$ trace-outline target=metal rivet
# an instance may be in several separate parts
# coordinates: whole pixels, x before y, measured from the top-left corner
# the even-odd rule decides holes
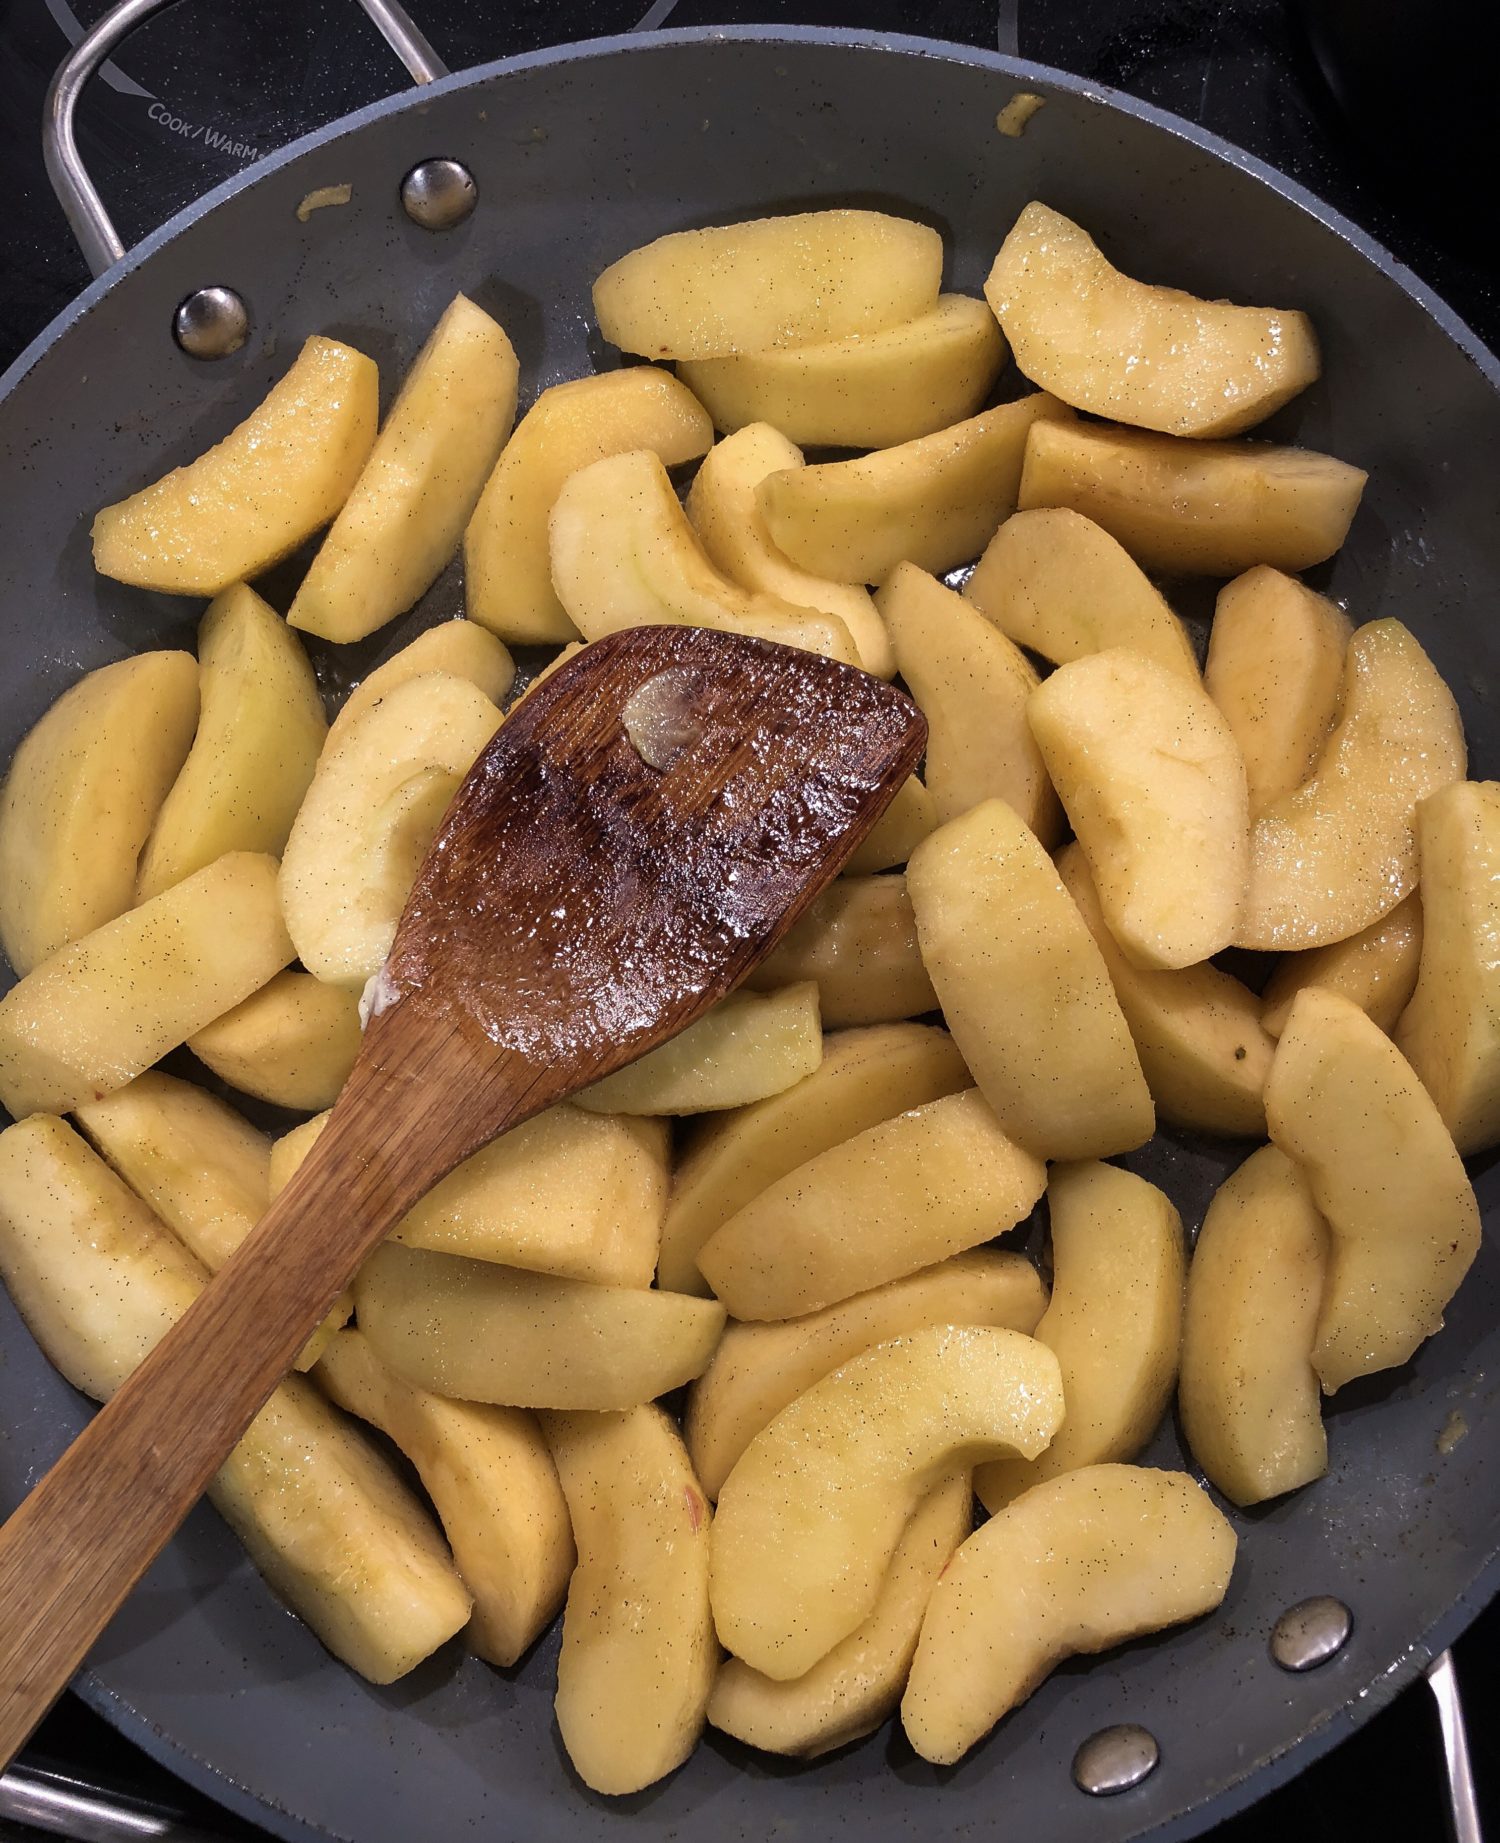
[[[228,356],[244,346],[249,332],[249,316],[243,300],[232,288],[213,286],[196,290],[181,302],[174,313],[172,327],[174,339],[184,352],[197,359],[214,360]]]
[[[410,219],[423,228],[434,232],[453,228],[467,219],[477,204],[477,184],[470,170],[458,161],[448,158],[433,158],[415,165],[403,179],[400,190],[401,202]]]
[[[1281,1668],[1294,1672],[1306,1671],[1327,1662],[1343,1648],[1352,1631],[1352,1616],[1349,1608],[1336,1597],[1324,1595],[1310,1598],[1291,1607],[1278,1620],[1271,1634],[1270,1647],[1272,1658]]]
[[[1137,1724],[1121,1724],[1098,1731],[1078,1748],[1072,1763],[1072,1776],[1079,1789],[1093,1796],[1113,1795],[1133,1788],[1147,1778],[1159,1763],[1160,1750],[1154,1735]]]

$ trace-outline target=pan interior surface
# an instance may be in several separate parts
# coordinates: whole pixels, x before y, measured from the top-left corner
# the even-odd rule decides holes
[[[498,316],[522,359],[523,396],[611,361],[588,325],[589,284],[608,261],[663,231],[827,202],[873,205],[925,218],[948,242],[946,286],[975,294],[1016,211],[1034,196],[1078,218],[1134,273],[1206,294],[1308,309],[1324,342],[1325,378],[1268,429],[1367,467],[1372,481],[1345,551],[1314,579],[1362,621],[1392,614],[1410,625],[1460,699],[1476,778],[1498,773],[1494,622],[1500,544],[1484,457],[1500,451],[1500,376],[1457,326],[1349,230],[1199,133],[1085,84],[984,54],[904,41],[754,29],[617,41],[508,62],[376,108],[294,147],[170,225],[17,362],[0,409],[0,469],[14,537],[0,561],[0,749],[3,755],[82,671],[151,645],[188,645],[200,607],[95,578],[87,544],[92,511],[197,453],[257,400],[309,333],[343,336],[378,359],[388,388],[457,288]],[[1405,1369],[1344,1389],[1329,1410],[1330,1472],[1291,1500],[1234,1515],[1241,1555],[1225,1606],[1212,1618],[1057,1673],[957,1769],[930,1768],[890,1729],[810,1766],[760,1756],[711,1732],[686,1768],[644,1794],[609,1802],[571,1776],[550,1714],[557,1631],[515,1672],[497,1672],[450,1647],[391,1689],[372,1688],[338,1666],[273,1598],[213,1512],[200,1508],[97,1646],[81,1688],[97,1708],[179,1774],[280,1836],[381,1843],[477,1834],[572,1843],[625,1831],[717,1843],[784,1833],[900,1839],[1036,1831],[1055,1843],[1195,1834],[1305,1762],[1382,1704],[1479,1609],[1496,1584],[1500,1493],[1490,1425],[1500,1364],[1500,1178],[1492,1161],[1475,1171],[1486,1242],[1444,1328]],[[1,1301],[0,1503],[8,1511],[87,1419],[86,1405],[44,1362],[7,1300]],[[1162,1765],[1135,1790],[1100,1802],[1074,1788],[1069,1764],[1085,1738],[1119,1721],[1144,1724],[1160,1742]],[[1282,1672],[1268,1652],[1269,1630],[1286,1607],[1326,1592],[1353,1608],[1354,1636],[1333,1662],[1299,1677]],[[1191,1231],[1239,1150],[1165,1133],[1126,1163],[1167,1188]],[[250,343],[216,366],[187,359],[169,337],[176,303],[210,282],[239,288],[251,311]],[[479,207],[461,228],[435,236],[408,222],[397,202],[402,175],[434,154],[462,159],[478,177]],[[316,663],[334,688],[462,602],[451,570],[402,626]],[[996,132],[995,114],[1023,87],[1046,99],[1019,140]],[[349,184],[350,202],[298,219],[296,206],[316,187]],[[1170,1422],[1144,1462],[1191,1465]],[[1456,1415],[1472,1432],[1444,1452]]]

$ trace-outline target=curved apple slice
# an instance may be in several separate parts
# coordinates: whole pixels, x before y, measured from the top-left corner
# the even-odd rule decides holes
[[[1009,1330],[943,1327],[917,1332],[870,1349],[812,1387],[759,1433],[736,1464],[720,1493],[711,1566],[711,1597],[720,1640],[753,1668],[779,1681],[801,1676],[858,1627],[872,1610],[903,1532],[917,1507],[946,1474],[1009,1452],[1035,1457],[1062,1422],[1062,1393],[1056,1358],[1035,1340]]]
[[[399,685],[434,672],[443,672],[473,683],[493,704],[502,705],[513,685],[517,669],[508,650],[491,632],[468,619],[440,620],[368,673],[351,689],[328,728],[328,744],[338,743],[357,719]]]
[[[1417,985],[1424,934],[1422,898],[1415,890],[1389,913],[1356,934],[1326,946],[1281,956],[1262,993],[1262,1023],[1272,1038],[1280,1037],[1298,993],[1310,985],[1334,990],[1352,1001],[1390,1035],[1401,1020]],[[1428,803],[1417,809],[1420,817]]]
[[[362,1042],[357,1001],[351,993],[306,974],[289,970],[277,975],[256,993],[188,1039],[193,1054],[228,1085],[271,1104],[301,1111],[330,1108],[355,1062]]]
[[[917,844],[934,830],[939,821],[932,795],[923,781],[914,775],[903,783],[888,808],[848,860],[841,875],[864,876],[905,865]]]
[[[821,1018],[826,1029],[909,1020],[937,1008],[937,999],[919,952],[912,906],[904,875],[873,875],[840,877],[813,902],[769,956],[750,975],[747,983],[755,990],[770,990],[812,979],[818,986]]]

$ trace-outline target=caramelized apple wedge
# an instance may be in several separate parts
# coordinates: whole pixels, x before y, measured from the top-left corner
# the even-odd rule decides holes
[[[1262,1023],[1272,1038],[1280,1037],[1298,993],[1310,985],[1336,991],[1359,1006],[1382,1029],[1392,1035],[1417,985],[1424,932],[1421,897],[1414,890],[1388,914],[1356,934],[1323,947],[1282,955],[1262,992]]]
[[[517,669],[508,649],[491,633],[470,619],[443,620],[424,631],[361,679],[346,697],[328,728],[328,745],[340,742],[359,717],[397,688],[413,679],[439,671],[470,682],[495,706],[503,704],[514,684]]]

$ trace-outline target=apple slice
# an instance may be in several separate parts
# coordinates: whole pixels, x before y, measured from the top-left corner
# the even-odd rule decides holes
[[[1358,933],[1326,946],[1281,956],[1262,993],[1264,1030],[1273,1038],[1281,1036],[1297,994],[1310,985],[1337,991],[1359,1006],[1380,1028],[1392,1035],[1417,985],[1424,932],[1422,901],[1415,890],[1388,914]]]
[[[1128,1151],[1145,1142],[1154,1130],[1154,1111],[1146,1080],[1098,948],[1039,842],[1012,809],[994,799],[936,831],[915,853],[908,872],[921,950],[955,1041],[1004,1130],[1039,1157],[1073,1159]]]
[[[1472,1186],[1438,1109],[1399,1050],[1355,1004],[1338,994],[1310,986],[1298,995],[1278,1045],[1265,1098],[1271,1140],[1302,1167],[1318,1207],[1331,1228],[1331,1259],[1311,1360],[1328,1394],[1359,1376],[1400,1365],[1442,1325],[1442,1314],[1480,1248],[1480,1215]]]
[[[1248,892],[1236,944],[1262,950],[1306,949],[1345,940],[1387,915],[1417,884],[1416,814],[1419,802],[1465,774],[1467,756],[1459,712],[1451,692],[1418,642],[1400,622],[1387,619],[1366,624],[1351,639],[1345,662],[1341,714],[1308,780],[1261,813],[1252,829]]]
[[[305,342],[296,361],[249,417],[207,453],[95,516],[93,532],[94,567],[102,574],[144,588],[182,595],[212,596],[263,571],[289,554],[335,516],[347,498],[375,442],[378,416],[378,371],[373,361],[345,344],[315,336]]]
[[[1247,795],[1243,760],[1229,727],[1201,685],[1127,648],[1093,654],[1060,667],[1034,694],[1029,708],[1033,732],[1089,865],[1107,923],[1125,954],[1143,968],[1182,968],[1207,960],[1233,940],[1243,907],[1249,855]]]
[[[875,1024],[914,1018],[937,1008],[937,999],[918,950],[915,922],[905,878],[898,875],[842,876],[816,899],[768,957],[751,974],[747,983],[756,990],[773,990],[811,979],[818,987],[821,1019],[826,1028]]]
[[[738,1658],[777,1682],[800,1677],[860,1625],[872,1610],[903,1533],[918,1505],[945,1476],[985,1459],[1015,1452],[1030,1458],[1045,1447],[1062,1420],[1062,1392],[1056,1358],[1035,1340],[1009,1330],[943,1327],[911,1333],[868,1350],[810,1388],[754,1438],[720,1492],[711,1563],[711,1598],[719,1638]]]
[[[1027,707],[1040,677],[1017,646],[965,603],[960,596],[911,563],[899,563],[878,593],[877,604],[891,636],[901,674],[929,722],[926,776],[940,822],[949,821],[988,799],[1004,799],[1048,846],[1062,833],[1062,813],[1029,725]]]
[[[559,489],[550,517],[550,555],[554,586],[566,612],[587,640],[634,625],[688,624],[749,634],[859,664],[850,629],[834,615],[794,606],[773,595],[743,590],[714,568],[700,546],[659,459],[645,450],[608,456],[572,474]]]
[[[1312,450],[1259,443],[1199,442],[1101,424],[1051,419],[1039,423],[1028,437],[1018,497],[1020,508],[1065,507],[1087,516],[1118,540],[1144,569],[1230,577],[1261,564],[1296,573],[1328,558],[1343,544],[1368,478],[1363,470]]]
[[[956,1762],[1067,1657],[1102,1652],[1137,1636],[1197,1618],[1220,1604],[1228,1587],[1237,1544],[1233,1529],[1195,1481],[1186,1475],[1121,1465],[1087,1467],[1037,1485],[976,1531],[951,1558],[929,1601],[901,1710],[905,1732],[920,1757],[941,1765]]]
[[[1193,645],[1182,622],[1121,545],[1098,525],[1073,510],[1044,508],[1013,513],[997,530],[963,588],[964,597],[1005,635],[1058,664],[1115,646],[1127,646],[1198,682],[1199,672]]]
[[[878,332],[718,358],[682,362],[678,374],[705,405],[719,429],[729,433],[753,423],[766,422],[800,446],[882,448],[922,437],[975,414],[1005,362],[1005,342],[986,303],[965,296],[945,293],[929,311]]]
[[[938,819],[932,795],[922,780],[912,775],[900,788],[888,808],[848,860],[841,875],[864,876],[904,865],[917,844],[937,827]]]
[[[507,648],[493,634],[469,619],[440,620],[367,674],[348,694],[328,729],[329,744],[340,742],[356,720],[399,685],[434,672],[444,672],[472,683],[493,704],[500,706],[513,688],[516,666]]]
[[[353,1067],[361,1042],[358,1003],[351,993],[301,972],[285,971],[188,1040],[188,1048],[219,1078],[242,1092],[281,1107],[304,1110],[330,1108]]]
[[[555,643],[577,638],[577,630],[557,597],[551,575],[547,522],[559,491],[570,474],[612,454],[649,449],[669,468],[702,457],[714,440],[708,415],[686,387],[658,367],[633,366],[555,385],[543,391],[516,428],[484,488],[464,539],[466,605],[469,618],[515,644]]]
[[[1320,354],[1311,323],[1301,311],[1243,307],[1137,281],[1113,267],[1082,227],[1040,202],[1025,206],[996,257],[984,290],[1025,377],[1078,409],[1151,430],[1192,437],[1235,435],[1261,422],[1320,376]]]

